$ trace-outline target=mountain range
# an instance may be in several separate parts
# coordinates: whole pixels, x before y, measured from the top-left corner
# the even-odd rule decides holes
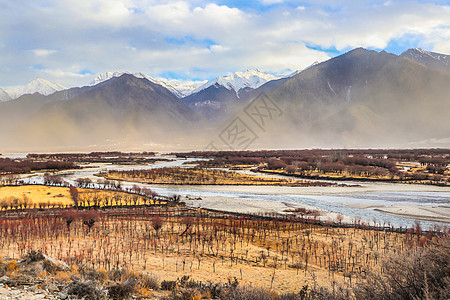
[[[193,85],[187,84],[169,84],[166,80],[156,79],[142,73],[133,73],[132,75],[138,78],[144,78],[154,83],[162,86],[168,89],[173,94],[178,98],[182,98],[186,96],[191,94],[196,88],[202,84],[201,82]],[[113,72],[108,72],[99,74],[91,83],[90,86],[96,85],[99,83],[103,82],[112,78],[119,77],[124,74],[131,74],[130,72],[124,72],[117,71]]]
[[[212,140],[216,140],[216,147],[229,149],[235,147],[223,139],[223,134],[237,116],[254,136],[250,147],[265,148],[293,147],[297,148],[314,147],[446,147],[450,146],[450,123],[448,119],[450,87],[450,73],[447,69],[449,56],[417,49],[409,49],[399,56],[392,54],[358,48],[322,63],[315,63],[308,68],[285,77],[271,75],[253,69],[216,78],[201,85],[184,87],[154,79],[141,73],[113,72],[101,74],[89,85],[67,89],[38,79],[34,84],[41,92],[23,95],[14,100],[0,89],[0,98],[8,101],[0,103],[1,148],[29,149],[97,146],[101,148],[121,148],[139,145],[143,147],[169,145],[201,149]],[[277,111],[277,117],[273,119],[269,110],[249,113],[248,108],[269,101]],[[262,126],[256,122],[255,116],[266,123]]]
[[[441,72],[410,59],[384,52],[369,51],[361,48],[357,48],[345,54],[321,63],[302,72],[267,92],[265,96],[275,100],[284,113],[276,125],[270,127],[265,135],[269,140],[282,131],[281,143],[293,146],[299,144],[322,147],[377,147],[381,145],[392,147],[411,147],[427,144],[432,140],[437,143],[432,146],[450,145],[450,123],[448,119],[450,108],[450,74]]]

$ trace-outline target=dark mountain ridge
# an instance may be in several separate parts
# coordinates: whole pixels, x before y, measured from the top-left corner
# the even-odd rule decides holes
[[[438,53],[428,51],[418,48],[409,49],[402,53],[400,56],[414,61],[432,69],[443,72],[450,73],[450,55],[446,55]]]
[[[184,103],[194,110],[198,112],[207,120],[216,122],[220,122],[234,114],[245,105],[255,99],[258,95],[267,91],[287,80],[287,78],[280,78],[282,79],[272,80],[267,82],[256,89],[248,88],[241,89],[237,94],[233,89],[230,90],[221,85],[217,84],[211,86],[205,89],[181,99]]]
[[[277,102],[285,113],[277,126],[273,126],[274,130],[286,133],[280,140],[288,141],[294,139],[307,147],[311,145],[324,147],[351,146],[403,145],[428,139],[444,139],[450,136],[448,129],[450,124],[447,116],[450,106],[448,99],[450,92],[450,76],[398,56],[384,52],[371,51],[359,48],[310,68],[296,75],[266,94]]]
[[[197,114],[185,105],[168,90],[145,79],[140,79],[128,74],[125,74],[92,87],[73,91],[70,100],[64,100],[67,95],[60,92],[47,97],[32,94],[29,101],[36,100],[37,105],[33,108],[31,113],[21,123],[12,130],[14,141],[20,145],[42,144],[68,146],[73,145],[133,142],[154,142],[172,135],[175,140],[181,131],[189,132],[198,118]],[[17,103],[26,103],[22,98]]]

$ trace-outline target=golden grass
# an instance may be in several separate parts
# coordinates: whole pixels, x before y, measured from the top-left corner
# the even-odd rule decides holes
[[[0,200],[5,199],[3,198],[13,197],[21,199],[25,196],[30,199],[30,204],[35,204],[46,203],[68,205],[73,205],[73,202],[70,196],[69,188],[63,187],[54,187],[35,185],[28,185],[26,186],[14,186],[0,187]]]
[[[59,187],[36,185],[25,185],[23,186],[14,186],[0,187],[0,202],[7,201],[7,202],[14,198],[21,200],[25,197],[29,199],[28,207],[38,206],[42,204],[49,206],[73,206],[74,203],[70,195],[69,188],[65,187]],[[130,205],[155,204],[160,204],[166,201],[150,200],[144,201],[144,197],[137,195],[133,195],[123,192],[119,192],[107,190],[87,189],[78,189],[79,195],[79,205],[84,206],[90,206],[94,205],[103,206],[119,205],[123,206]]]

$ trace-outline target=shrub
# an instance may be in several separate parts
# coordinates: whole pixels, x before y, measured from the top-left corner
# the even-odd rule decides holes
[[[68,295],[73,295],[79,298],[81,298],[93,300],[103,300],[107,299],[107,298],[104,292],[94,282],[90,281],[85,281],[87,282],[74,282],[69,285],[68,290]]]
[[[150,275],[141,275],[138,277],[139,285],[142,287],[148,289],[157,290],[160,288],[160,284],[159,280],[156,276]]]
[[[30,250],[27,254],[24,259],[29,263],[39,261],[46,259],[45,258],[41,251]]]
[[[176,280],[174,281],[169,281],[163,280],[161,283],[161,290],[166,290],[170,291],[174,290],[177,286],[177,282]]]
[[[202,297],[201,293],[197,290],[193,288],[179,288],[181,289],[177,289],[173,290],[170,299],[173,300],[200,300]]]
[[[398,255],[392,256],[383,263],[385,277],[377,274],[371,274],[368,278],[366,282],[361,283],[354,288],[355,295],[363,295],[363,299],[450,299],[450,237],[447,233],[423,248],[413,248],[408,251]]]
[[[7,265],[7,269],[9,272],[14,271],[17,269],[17,262],[14,260],[10,261]]]
[[[235,288],[229,288],[223,292],[220,298],[222,300],[249,300],[253,299],[266,300],[271,300],[278,299],[278,295],[272,291],[262,288],[256,288],[248,286],[239,286]]]
[[[80,266],[78,270],[80,274],[81,275],[87,280],[104,282],[107,278],[106,273],[102,270],[95,270],[95,269],[83,266]]]
[[[127,280],[120,284],[116,284],[111,286],[107,288],[108,292],[108,296],[112,299],[117,300],[126,299],[130,298],[130,297],[134,290],[136,285],[136,283],[134,279],[127,279]]]

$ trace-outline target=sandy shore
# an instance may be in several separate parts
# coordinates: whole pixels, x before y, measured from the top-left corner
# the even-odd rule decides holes
[[[389,214],[422,220],[437,222],[450,223],[450,206],[425,207],[417,206],[394,205],[389,207],[376,208],[378,211]]]
[[[311,187],[297,187],[275,186],[260,186],[216,185],[164,185],[152,184],[151,186],[164,188],[183,189],[205,191],[234,192],[239,193],[279,194],[315,195],[345,194],[350,193],[389,192],[448,192],[450,198],[450,187],[443,187],[426,185],[410,184],[378,183],[356,183],[360,186],[351,186]]]

